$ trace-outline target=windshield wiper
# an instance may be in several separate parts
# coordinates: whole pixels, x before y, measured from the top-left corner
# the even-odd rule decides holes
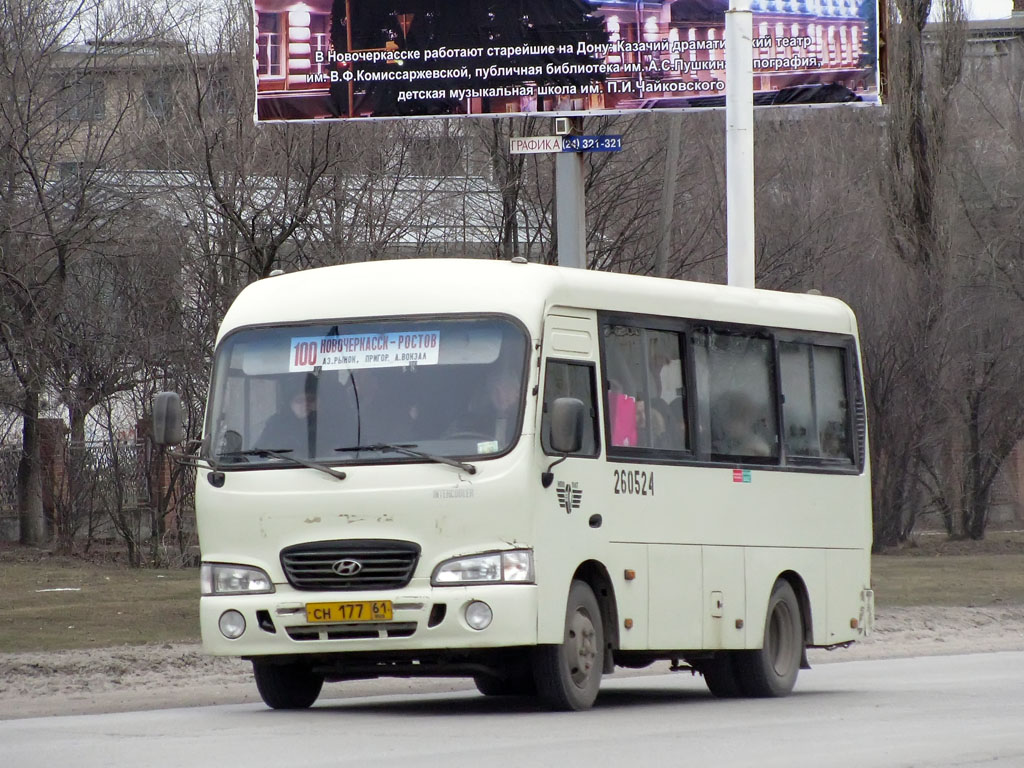
[[[372,444],[351,446],[334,449],[339,452],[352,451],[391,451],[410,456],[427,460],[461,469],[471,475],[476,474],[477,470],[474,465],[446,457],[416,450],[416,444],[405,444],[376,443]]]
[[[220,457],[229,456],[253,456],[278,458],[304,467],[315,469],[330,475],[341,481],[346,478],[346,473],[335,469],[318,462],[309,461],[288,455],[293,449],[271,449],[255,448],[247,450],[226,452],[219,455]]]

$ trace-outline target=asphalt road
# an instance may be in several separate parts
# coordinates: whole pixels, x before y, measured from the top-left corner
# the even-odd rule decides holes
[[[482,768],[553,766],[663,766],[817,768],[849,766],[942,768],[949,766],[1024,766],[1024,652],[982,654],[832,663],[802,673],[793,696],[777,700],[715,700],[699,678],[682,673],[605,680],[595,709],[581,713],[550,713],[525,700],[485,698],[473,692],[342,698],[343,685],[328,686],[315,708],[304,712],[275,712],[254,704],[0,721],[0,765],[5,768],[129,766],[188,768],[242,766],[360,767],[463,766]]]

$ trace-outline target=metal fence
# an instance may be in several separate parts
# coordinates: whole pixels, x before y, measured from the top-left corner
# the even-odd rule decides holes
[[[17,472],[21,451],[17,446],[0,446],[0,541],[18,541],[20,528],[17,505]]]
[[[55,545],[66,551],[87,550],[99,545],[121,547],[134,564],[145,561],[161,564],[188,564],[196,558],[196,539],[194,519],[194,472],[186,470],[158,452],[145,440],[118,440],[63,444],[42,468],[44,506],[48,530]],[[20,447],[0,447],[0,540],[18,541],[20,529],[17,504],[17,469],[21,454]]]

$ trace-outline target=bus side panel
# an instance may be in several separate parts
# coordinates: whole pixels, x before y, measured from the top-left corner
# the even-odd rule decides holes
[[[624,650],[644,650],[649,648],[650,619],[649,606],[649,591],[654,583],[648,560],[648,546],[644,544],[615,544],[610,545],[607,566],[615,591],[619,621],[620,648]],[[635,572],[635,578],[627,580],[625,574],[627,570]],[[626,628],[627,620],[632,620],[631,628]]]
[[[688,649],[701,647],[703,632],[702,578],[702,550],[700,546],[679,546],[651,544],[648,549],[650,580],[648,593],[651,609],[648,639],[649,647],[653,649]]]
[[[812,644],[820,644],[826,633],[828,611],[827,552],[823,550],[784,548],[750,548],[745,551],[748,605],[747,618],[748,648],[762,648],[768,603],[774,585],[778,577],[788,571],[794,572],[803,582],[806,588],[811,612]]]
[[[704,607],[703,642],[702,647],[708,649],[742,649],[746,647],[747,630],[746,625],[747,606],[744,552],[743,547],[711,546],[704,545],[702,549],[703,583],[702,598]]]
[[[858,639],[862,634],[859,628],[865,618],[862,614],[862,591],[869,588],[869,552],[861,550],[835,550],[828,552],[828,582],[829,614],[827,624],[827,634],[824,639],[824,644],[833,644]],[[850,626],[855,621],[857,626]]]

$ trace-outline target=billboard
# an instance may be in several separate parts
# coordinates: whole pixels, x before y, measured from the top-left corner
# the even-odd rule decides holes
[[[648,109],[680,110],[724,106],[725,80],[724,26],[728,0],[375,0],[254,0],[254,61],[257,122],[455,116],[537,115],[566,116]],[[759,105],[878,100],[877,0],[752,0],[754,100]]]

